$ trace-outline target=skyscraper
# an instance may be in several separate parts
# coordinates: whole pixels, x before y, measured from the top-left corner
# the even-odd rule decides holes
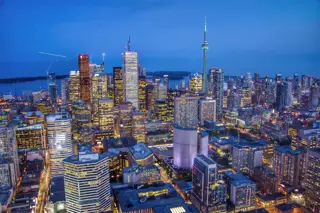
[[[272,167],[274,171],[278,177],[280,181],[280,182],[284,182],[293,186],[297,187],[299,183],[300,185],[303,178],[303,174],[306,157],[305,151],[293,150],[289,147],[285,146],[278,146],[274,148],[274,150],[272,162]]]
[[[68,113],[56,113],[54,114],[50,114],[46,117],[47,133],[47,137],[48,147],[50,155],[50,159],[51,177],[63,175],[63,171],[62,160],[72,155],[73,154],[72,150],[71,131],[71,121],[70,117]]]
[[[203,56],[203,90],[205,94],[208,94],[208,89],[207,82],[208,84],[207,75],[207,57],[208,43],[206,37],[206,30],[207,32],[206,23],[206,19],[205,17],[204,34],[204,43],[202,44]]]
[[[189,81],[189,88],[191,92],[196,94],[203,90],[203,83],[202,79],[203,77],[197,73],[192,75],[191,74]]]
[[[154,114],[154,118],[158,120],[167,121],[168,119],[168,112],[167,105],[165,101],[166,100],[156,100]]]
[[[310,90],[309,103],[309,107],[311,108],[315,108],[319,106],[320,89],[320,86],[316,84],[315,84],[311,86]]]
[[[123,76],[122,67],[113,67],[113,76],[114,94],[114,105],[117,106],[124,101],[124,85]]]
[[[231,203],[235,206],[235,212],[246,211],[256,208],[256,202],[255,198],[256,192],[256,183],[241,173],[235,173],[237,174],[232,174],[229,176],[230,182],[229,191],[230,189],[230,199]]]
[[[168,75],[164,75],[163,78],[163,82],[164,86],[168,87],[166,88],[169,89],[169,79]]]
[[[107,96],[107,75],[105,72],[99,71],[97,72],[93,72],[91,75],[91,92],[92,108],[92,112],[94,124],[97,125],[98,123],[98,109],[99,99],[108,97]]]
[[[198,98],[196,97],[175,97],[174,106],[174,123],[178,125],[183,128],[196,128],[198,123]]]
[[[89,60],[89,56],[84,54],[80,54],[78,57],[79,70],[80,74],[80,99],[85,102],[90,103],[91,103],[91,92],[90,79]]]
[[[69,82],[66,80],[62,80],[61,83],[61,99],[63,104],[65,104],[70,101],[69,90]]]
[[[0,186],[6,186],[15,187],[18,181],[19,177],[19,162],[17,149],[16,136],[14,127],[0,126],[0,169],[1,173],[0,178]]]
[[[147,106],[147,110],[153,110],[154,108],[156,96],[155,98],[155,89],[153,85],[150,84],[146,86],[146,97],[147,101],[146,102]]]
[[[98,121],[100,129],[105,130],[113,130],[114,128],[114,123],[113,100],[108,98],[100,98],[98,101],[98,114],[97,112]]]
[[[262,150],[258,148],[244,145],[236,144],[232,146],[232,169],[237,172],[243,172],[252,175],[255,167],[262,166],[262,160],[263,150]]]
[[[123,65],[124,69],[123,71],[124,89],[124,93],[125,101],[131,102],[133,106],[137,109],[139,109],[138,98],[138,74],[139,76],[138,69],[138,56],[137,52],[131,51],[130,46],[130,39],[129,37],[128,44],[128,49],[123,54]]]
[[[146,81],[145,76],[139,76],[139,111],[144,112],[146,112]]]
[[[292,103],[292,82],[288,81],[282,81],[284,82],[277,83],[276,96],[276,105],[275,105],[277,110],[281,110],[284,108],[291,107]]]
[[[216,120],[216,101],[212,99],[206,98],[208,99],[202,99],[200,100],[199,113],[199,120],[201,125],[203,125],[205,120],[210,120],[215,122]]]
[[[223,90],[224,84],[224,73],[222,69],[216,69],[212,68],[211,70],[210,68],[210,76],[212,83],[213,97],[216,101],[217,113],[217,117],[219,117],[219,119],[222,115],[223,105],[223,100],[224,88]]]
[[[161,100],[166,100],[167,98],[167,92],[168,90],[166,86],[165,86],[161,83],[157,85],[157,90],[156,99]]]
[[[305,190],[305,197],[307,206],[315,212],[320,212],[320,198],[319,194],[320,190],[320,174],[319,170],[320,166],[320,150],[319,148],[315,148],[313,149],[309,149],[307,154],[308,158],[306,168],[306,173],[304,179],[303,185]]]
[[[132,112],[132,137],[136,139],[138,143],[139,142],[145,142],[146,140],[146,133],[145,120],[146,122],[145,114],[141,112]]]
[[[67,212],[74,213],[97,212],[106,212],[111,210],[110,191],[110,183],[108,159],[108,155],[104,153],[100,155],[98,153],[88,152],[79,152],[79,155],[71,156],[63,160],[64,174],[65,196],[66,196]]]
[[[51,103],[52,105],[56,105],[57,101],[57,91],[56,80],[56,76],[54,72],[48,74],[48,87],[50,98]]]
[[[201,154],[194,158],[194,162],[192,172],[192,191],[191,198],[192,202],[197,208],[197,209],[203,213],[215,213],[226,212],[226,184],[222,181],[218,179],[218,172],[217,174],[218,169],[217,164],[211,159]]]
[[[124,102],[119,105],[119,119],[120,133],[120,137],[131,137],[132,135],[132,114],[133,108],[132,103],[128,102]]]
[[[80,80],[79,71],[70,71],[69,80],[69,86],[70,102],[72,103],[78,101],[80,98]]]

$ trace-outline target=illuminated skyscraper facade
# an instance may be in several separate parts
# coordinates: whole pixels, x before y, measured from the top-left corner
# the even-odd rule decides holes
[[[85,102],[81,101],[78,101],[74,103],[71,108],[72,128],[72,139],[78,141],[80,141],[84,138],[81,138],[80,133],[80,132],[83,128],[91,125],[91,109],[89,104]]]
[[[196,97],[175,97],[174,108],[174,123],[178,125],[183,128],[196,128],[198,123],[198,98]]]
[[[120,137],[131,137],[132,135],[132,114],[133,108],[132,103],[128,102],[124,102],[119,105],[119,119],[120,133]]]
[[[146,112],[146,81],[145,76],[139,76],[139,111],[144,112]]]
[[[210,68],[210,76],[212,83],[212,91],[213,97],[216,101],[217,113],[217,117],[221,117],[222,116],[223,104],[223,97],[224,91],[223,86],[224,88],[224,73],[222,69],[216,69],[212,68],[211,70]]]
[[[197,93],[203,90],[203,88],[202,75],[200,75],[197,73],[192,75],[191,74],[189,81],[189,88],[192,93]]]
[[[125,101],[131,102],[133,106],[137,109],[139,109],[138,99],[138,74],[139,76],[138,69],[138,56],[137,52],[133,52],[128,47],[128,51],[124,52],[123,55],[123,65],[124,69],[123,71],[124,89],[124,93]],[[129,42],[128,46],[130,46],[130,39]]]
[[[194,159],[194,162],[192,172],[192,187],[193,185],[191,197],[192,203],[196,206],[198,210],[204,213],[219,213],[226,212],[226,184],[218,178],[218,168],[216,163],[211,159],[201,154]]]
[[[276,101],[275,106],[277,110],[281,110],[285,108],[293,106],[292,105],[292,82],[286,81],[282,81],[284,82],[279,82],[277,83],[276,92]]]
[[[123,72],[122,67],[113,67],[113,76],[114,94],[114,105],[117,106],[124,101],[124,89]]]
[[[320,198],[319,194],[320,190],[320,174],[319,170],[320,166],[320,148],[315,148],[313,149],[309,149],[307,154],[308,158],[305,172],[306,171],[303,184],[305,191],[305,197],[307,206],[314,212],[320,212]]]
[[[176,97],[180,97],[181,95],[181,91],[177,89],[169,89],[168,91],[167,98],[167,102],[168,116],[168,120],[170,120],[170,121],[174,119],[174,98]]]
[[[97,212],[106,212],[111,210],[110,191],[110,183],[108,159],[108,155],[104,153],[100,155],[98,153],[88,152],[80,152],[79,155],[75,155],[67,158],[63,161],[64,173],[64,179],[66,202],[67,208],[67,212],[74,213]]]
[[[78,61],[80,76],[80,99],[85,102],[90,103],[91,103],[91,92],[90,79],[89,60],[89,56],[84,54],[80,54],[78,57]]]
[[[69,91],[69,82],[66,80],[62,80],[61,83],[61,96],[62,104],[66,104],[68,101],[68,104],[70,100]]]
[[[279,146],[275,147],[273,152],[272,167],[275,173],[278,177],[280,181],[291,185],[295,187],[302,183],[301,182],[303,178],[303,172],[305,168],[304,165],[305,165],[306,155],[304,151],[294,150],[293,151],[290,147],[284,146]]]
[[[16,136],[17,148],[20,149],[38,149],[45,148],[45,144],[43,143],[45,142],[44,127],[42,123],[36,123],[38,124],[33,124],[27,125],[27,124],[17,127],[16,132]]]
[[[72,103],[79,100],[80,98],[80,78],[79,71],[70,71],[69,80],[69,90],[70,102]]]
[[[168,75],[164,75],[163,78],[163,83],[165,87],[167,87],[168,90],[169,88],[169,79]]]
[[[57,89],[56,80],[56,76],[54,72],[48,74],[48,87],[50,98],[51,103],[52,105],[56,105],[57,101]]]
[[[167,92],[168,90],[166,86],[164,86],[161,82],[158,86],[157,84],[157,90],[156,99],[161,100],[166,100],[167,98]]]
[[[157,120],[167,121],[168,119],[168,111],[167,104],[165,100],[156,100],[154,114],[154,118]]]
[[[147,104],[146,102],[147,106],[147,110],[152,110],[154,109],[155,101],[155,89],[153,85],[150,84],[146,86],[146,94]]]
[[[141,112],[132,112],[132,137],[136,139],[138,143],[139,142],[145,142],[146,140],[146,128],[145,124],[146,120],[145,114]]]
[[[17,150],[16,138],[15,131],[14,127],[1,126],[0,129],[0,169],[1,173],[0,178],[0,186],[6,186],[15,187],[18,181],[20,172],[19,171],[19,162]]]
[[[200,100],[199,111],[199,120],[201,125],[203,125],[205,120],[210,120],[215,122],[216,120],[216,101],[212,99],[202,99]]]
[[[97,113],[99,124],[100,129],[105,130],[113,130],[114,128],[114,123],[113,100],[111,99],[106,98],[102,98],[98,100],[98,113]]]
[[[64,174],[63,171],[62,161],[73,154],[72,148],[71,133],[71,121],[70,117],[68,113],[56,113],[54,114],[50,114],[46,117],[47,133],[47,137],[48,147],[50,155],[50,161],[51,177],[59,176]]]
[[[104,72],[98,71],[100,72],[93,72],[91,75],[91,96],[92,104],[93,118],[94,124],[98,124],[99,115],[98,114],[98,109],[99,99],[108,97],[107,96],[107,83],[108,77],[107,79],[107,74]]]

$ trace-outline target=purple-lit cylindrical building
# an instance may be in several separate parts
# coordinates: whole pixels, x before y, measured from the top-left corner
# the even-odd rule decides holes
[[[193,161],[197,154],[197,142],[198,136],[197,129],[193,128],[183,128],[175,124],[174,129],[174,138],[173,136],[174,141],[173,154],[174,162],[174,166],[181,168],[188,169],[192,169],[193,163]]]

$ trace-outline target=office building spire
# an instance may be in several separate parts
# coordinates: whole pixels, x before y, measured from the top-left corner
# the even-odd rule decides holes
[[[207,83],[208,85],[207,76],[207,61],[206,57],[207,53],[206,53],[208,49],[208,43],[206,38],[207,28],[206,22],[206,18],[205,16],[204,29],[204,43],[202,44],[203,56],[203,90],[206,96],[207,92],[208,94],[208,90]]]
[[[132,51],[131,50],[131,42],[130,35],[128,39],[127,48],[128,52]]]

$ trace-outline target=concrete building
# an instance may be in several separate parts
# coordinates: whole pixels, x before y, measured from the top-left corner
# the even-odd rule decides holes
[[[105,212],[111,210],[110,195],[110,185],[108,159],[107,155],[90,152],[79,152],[79,155],[70,156],[63,161],[64,173],[64,179],[66,202],[67,208],[67,212],[74,213],[97,212]]]
[[[152,165],[154,161],[154,156],[152,151],[147,147],[145,143],[141,142],[127,149],[129,150],[128,155],[129,165],[131,166],[135,164],[138,164],[144,166]]]
[[[174,158],[173,162],[175,167],[187,169],[191,169],[193,165],[193,159],[196,157],[198,149],[198,136],[197,129],[191,128],[182,128],[178,125],[174,125],[174,135],[173,139],[174,143],[174,152],[173,154]]]
[[[174,123],[178,125],[183,128],[196,128],[198,123],[198,98],[196,97],[175,97],[174,100]]]
[[[126,184],[145,184],[149,183],[157,182],[161,181],[161,176],[160,171],[158,167],[154,165],[143,166],[139,165],[134,165],[130,167],[125,167],[123,170],[123,183]]]
[[[210,120],[214,122],[216,121],[216,101],[212,99],[208,99],[208,98],[206,99],[202,99],[200,100],[199,111],[199,120],[201,125],[204,125],[204,121],[206,120]]]
[[[287,146],[278,146],[274,148],[272,167],[275,173],[278,177],[280,182],[285,182],[283,183],[289,184],[294,187],[296,187],[301,184],[301,182],[303,179],[306,160],[306,153],[303,151],[298,150],[294,150]]]
[[[256,190],[256,183],[254,182],[246,176],[245,176],[241,173],[238,173],[230,175],[230,182],[229,186],[230,192],[230,200],[231,202],[234,206],[235,212],[253,210],[256,206],[256,202],[255,198]]]
[[[237,172],[243,172],[249,174],[253,174],[254,170],[255,167],[262,166],[262,162],[263,150],[262,150],[258,148],[247,145],[234,144],[232,148],[232,169]]]

